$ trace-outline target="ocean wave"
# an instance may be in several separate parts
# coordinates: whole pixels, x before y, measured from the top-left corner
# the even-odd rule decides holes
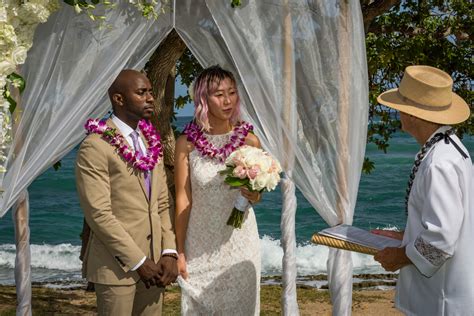
[[[81,261],[79,260],[80,246],[75,246],[68,243],[55,245],[43,244],[44,245],[33,244],[30,246],[31,254],[31,268],[41,268],[51,270],[74,271],[79,271],[81,268]],[[0,267],[7,268],[14,268],[15,262],[15,245],[11,244],[0,245]]]
[[[78,272],[81,268],[81,261],[79,260],[80,246],[63,243],[65,244],[51,245],[45,244],[41,245],[35,244],[31,244],[31,267],[34,269],[41,269],[72,272]],[[326,264],[329,251],[327,247],[313,244],[301,244],[297,246],[297,256],[296,256],[298,275],[302,276],[322,274],[327,274]],[[282,271],[282,265],[283,251],[280,240],[264,235],[260,241],[262,256],[262,262],[261,267],[263,276],[276,275],[281,275]],[[372,256],[355,253],[352,256],[354,269],[354,273],[368,273],[373,274],[384,273],[384,271],[377,262],[374,261]],[[15,261],[15,245],[11,244],[4,244],[0,246],[0,267],[4,269],[13,269]]]
[[[297,245],[296,263],[297,267],[297,272],[299,276],[315,275],[320,274],[327,274],[327,267],[326,265],[329,251],[328,247],[309,243]],[[268,236],[264,236],[261,240],[262,262],[262,275],[281,275],[282,271],[282,265],[283,251],[280,240],[274,239]],[[387,272],[374,260],[372,256],[353,252],[352,255],[354,273],[359,274],[383,274]]]

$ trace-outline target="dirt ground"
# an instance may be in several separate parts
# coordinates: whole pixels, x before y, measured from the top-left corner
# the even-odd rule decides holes
[[[33,287],[33,315],[96,315],[95,309],[95,294],[81,289],[69,290],[63,290],[40,287]],[[386,316],[401,315],[394,307],[394,291],[368,290],[354,290],[353,295],[352,315],[382,315]],[[331,306],[328,291],[301,286],[298,290],[298,302],[301,315],[331,315]],[[263,285],[261,289],[261,315],[280,315],[280,303],[281,287],[277,285]],[[15,288],[11,286],[0,286],[0,316],[15,315],[15,305],[16,299]],[[163,315],[180,315],[180,293],[178,287],[169,287],[165,295]]]

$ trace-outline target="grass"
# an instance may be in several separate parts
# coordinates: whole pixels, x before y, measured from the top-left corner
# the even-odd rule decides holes
[[[33,315],[96,315],[96,305],[95,294],[81,290],[59,290],[33,286],[32,300]],[[310,287],[301,286],[297,288],[298,303],[301,315],[314,315],[316,310],[318,315],[331,315],[331,309],[329,293],[327,290],[320,290]],[[281,315],[281,306],[280,304],[282,289],[280,285],[265,285],[261,287],[261,307],[260,315],[265,316]],[[380,291],[353,291],[353,307],[354,315],[358,315],[357,310],[363,308],[368,309],[364,305],[385,301],[387,301],[387,296],[391,297],[393,294]],[[11,286],[0,286],[0,316],[15,316],[15,312],[16,296],[15,287]],[[179,287],[176,286],[167,288],[164,299],[163,315],[166,316],[180,315],[180,299],[181,295]],[[388,309],[393,305],[388,298]]]

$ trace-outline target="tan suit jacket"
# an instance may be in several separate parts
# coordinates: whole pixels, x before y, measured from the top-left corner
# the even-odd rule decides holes
[[[86,221],[91,228],[91,232],[83,263],[83,272],[88,281],[96,283],[114,285],[130,285],[136,283],[139,279],[138,272],[129,270],[135,267],[145,255],[156,262],[160,259],[162,249],[175,249],[175,236],[172,229],[169,210],[169,195],[163,163],[157,164],[152,172],[150,200],[147,198],[143,173],[136,170],[117,153],[114,147],[104,140],[97,134],[90,134],[83,142],[79,150],[76,163],[76,180],[79,197]],[[110,118],[107,123],[110,127],[118,129]]]

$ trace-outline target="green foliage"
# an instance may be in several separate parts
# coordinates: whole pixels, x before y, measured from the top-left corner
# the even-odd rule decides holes
[[[10,92],[10,86],[14,87],[14,88],[18,89],[19,93],[21,94],[24,90],[26,86],[25,80],[24,80],[22,76],[16,73],[12,73],[6,77],[6,82],[7,82],[4,88],[3,96],[7,101],[9,104],[9,111],[12,115],[15,110],[17,105],[17,104]]]
[[[450,1],[432,0],[420,1],[406,0],[380,16],[371,24],[366,38],[367,56],[369,76],[369,100],[370,104],[369,119],[368,142],[375,143],[380,150],[387,151],[392,134],[401,126],[393,110],[378,104],[376,98],[383,91],[397,87],[406,66],[419,64],[437,67],[452,75],[454,82],[454,91],[466,100],[472,109],[473,100],[472,83],[473,72],[472,53],[473,47],[471,38],[474,24],[474,7],[471,1],[464,1],[454,0]],[[456,127],[461,137],[465,133],[474,134],[473,117],[466,122]],[[370,172],[374,167],[366,158],[363,171]]]
[[[250,187],[250,183],[248,178],[241,179],[239,178],[228,175],[225,179],[224,182],[228,184],[232,187],[240,187],[244,186],[246,187]]]
[[[231,7],[234,8],[241,6],[241,0],[232,0],[231,3]]]
[[[77,14],[83,13],[87,14],[90,19],[94,21],[99,21],[99,26],[102,27],[106,26],[110,28],[112,25],[107,25],[104,21],[106,16],[96,14],[95,10],[99,4],[103,5],[107,9],[113,9],[117,4],[113,2],[108,0],[63,0],[65,4],[75,7],[74,8]],[[159,1],[157,0],[139,0],[131,2],[141,12],[142,16],[148,19],[157,19],[160,13],[164,13],[165,11],[164,7],[167,5],[169,0],[161,0],[161,7],[160,11],[155,10]]]
[[[53,164],[53,169],[56,171],[60,170],[60,169],[62,165],[61,160],[57,161],[57,162]]]
[[[185,85],[189,87],[196,77],[203,69],[202,67],[196,59],[192,54],[188,47],[180,58],[177,63],[177,72],[181,79],[181,84]],[[184,96],[178,96],[175,100],[175,106],[177,109],[182,108],[188,103],[192,101],[188,93]]]
[[[363,165],[362,170],[365,172],[363,173],[370,174],[375,168],[375,163],[372,161],[367,157],[365,157],[363,163]]]

